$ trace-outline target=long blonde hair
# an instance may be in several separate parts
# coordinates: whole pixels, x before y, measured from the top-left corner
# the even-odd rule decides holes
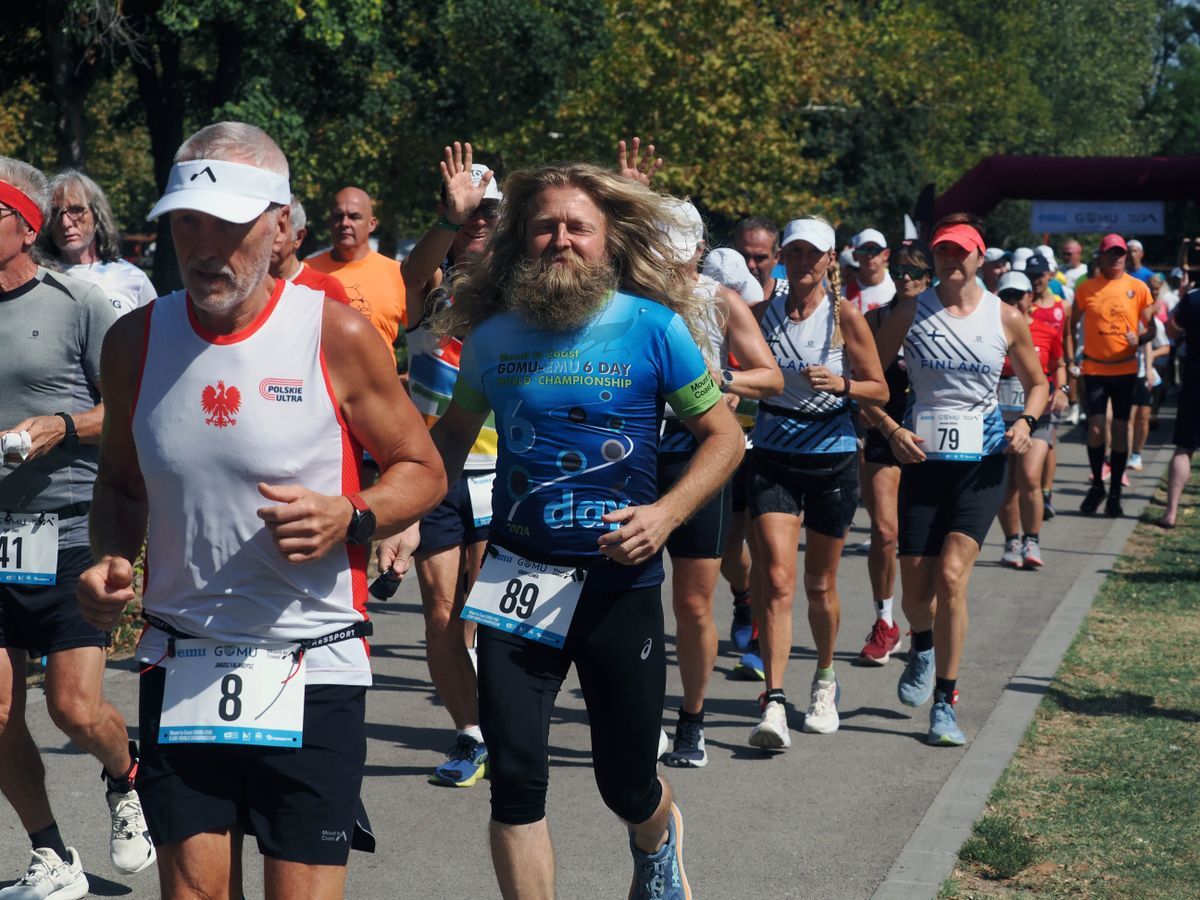
[[[489,317],[505,310],[504,286],[519,261],[525,257],[527,221],[531,206],[543,189],[574,186],[587,194],[605,215],[607,227],[606,251],[617,275],[619,289],[663,304],[681,316],[698,345],[705,337],[703,318],[707,313],[707,303],[696,295],[693,282],[684,267],[673,262],[674,255],[658,224],[677,217],[671,199],[595,165],[575,163],[515,171],[504,182],[500,219],[490,239],[490,254],[484,263],[455,274],[450,289],[455,302],[431,321],[433,331],[463,337]]]

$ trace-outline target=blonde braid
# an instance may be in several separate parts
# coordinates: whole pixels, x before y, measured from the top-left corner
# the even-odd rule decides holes
[[[841,307],[843,300],[842,296],[840,267],[836,258],[828,272],[831,290],[830,295],[830,301],[833,306],[833,317],[834,325],[831,340],[831,348],[836,348],[842,346],[844,342],[842,335],[840,324]]]

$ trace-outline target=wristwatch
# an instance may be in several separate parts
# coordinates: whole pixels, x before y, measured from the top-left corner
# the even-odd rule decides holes
[[[724,369],[721,371],[722,381],[720,387],[720,391],[723,393],[727,393],[733,382],[733,372],[729,369]]]
[[[376,517],[364,500],[359,494],[345,495],[354,508],[345,539],[347,543],[357,545],[369,545],[376,527]]]
[[[1070,395],[1071,391],[1069,385],[1065,385],[1059,386],[1059,390],[1065,394]]]
[[[79,439],[73,418],[68,414],[64,412],[56,412],[54,415],[61,417],[65,424],[65,434],[60,444],[63,449],[69,451],[73,451],[78,447]]]
[[[1022,414],[1017,418],[1026,422],[1031,435],[1036,431],[1038,420],[1033,416],[1026,414]]]

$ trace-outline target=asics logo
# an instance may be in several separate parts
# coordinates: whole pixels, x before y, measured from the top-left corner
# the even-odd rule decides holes
[[[650,653],[652,646],[652,638],[647,638],[642,648],[640,656],[642,660],[646,660]]]

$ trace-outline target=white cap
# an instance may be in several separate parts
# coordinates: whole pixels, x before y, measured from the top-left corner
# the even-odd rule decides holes
[[[667,204],[671,210],[671,219],[657,224],[674,253],[677,263],[684,264],[690,261],[695,255],[704,239],[704,223],[697,209],[688,201],[675,198],[667,198]]]
[[[1058,268],[1056,260],[1052,248],[1048,245],[1039,245],[1035,248],[1036,252],[1042,256],[1047,260],[1051,272],[1056,272]]]
[[[869,228],[860,232],[852,238],[851,243],[852,248],[857,249],[869,244],[874,244],[885,250],[888,245],[885,237],[881,232],[873,228]]]
[[[1023,292],[1030,292],[1033,290],[1032,285],[1028,277],[1022,271],[1010,271],[1001,276],[997,286],[997,294],[1007,290],[1019,290]]]
[[[1015,271],[1023,271],[1027,260],[1033,255],[1034,251],[1026,247],[1020,247],[1012,252],[1012,269]]]
[[[859,268],[858,260],[854,257],[853,252],[850,248],[846,248],[839,253],[838,260],[840,265],[855,269]]]
[[[764,299],[762,286],[750,273],[745,261],[741,254],[730,248],[718,248],[709,252],[701,268],[702,272],[726,287],[735,291],[749,304],[756,304]]]
[[[835,246],[836,240],[833,228],[826,223],[816,219],[796,219],[788,222],[784,229],[781,246],[786,246],[795,241],[802,240],[809,243],[822,252],[827,252]]]
[[[1140,240],[1134,239],[1129,239],[1126,243],[1127,249],[1131,249],[1135,247],[1140,250],[1144,249],[1142,244]]]
[[[499,201],[503,199],[503,195],[498,186],[497,180],[494,176],[485,190],[483,201],[492,200]],[[471,166],[471,177],[473,186],[478,186],[485,174],[489,171],[489,166],[476,163]]]
[[[986,262],[996,262],[1005,258],[1007,252],[1000,248],[990,247],[985,249],[984,260]]]
[[[168,212],[179,210],[192,210],[208,214],[229,222],[241,224],[254,220],[272,203],[288,206],[292,197],[287,176],[246,164],[214,159],[200,159],[174,163],[172,167],[165,192],[146,218],[153,220]]]

